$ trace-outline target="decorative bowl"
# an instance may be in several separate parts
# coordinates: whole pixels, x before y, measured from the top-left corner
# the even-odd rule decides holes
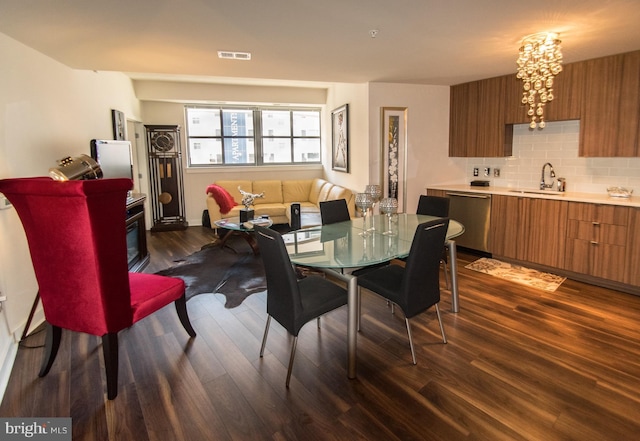
[[[626,188],[622,187],[611,187],[607,188],[607,190],[609,197],[626,198],[630,198],[632,193],[633,193],[633,189],[630,190]]]

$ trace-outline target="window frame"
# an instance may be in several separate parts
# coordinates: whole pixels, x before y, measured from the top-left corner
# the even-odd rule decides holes
[[[322,107],[318,106],[309,107],[299,106],[279,106],[275,105],[267,106],[253,105],[249,106],[233,105],[212,105],[184,104],[186,148],[187,161],[185,161],[188,169],[251,167],[276,166],[290,167],[295,166],[316,166],[322,164],[322,147],[323,143],[322,120]],[[254,140],[254,162],[230,164],[224,163],[225,145],[225,138],[231,138],[225,135],[223,113],[230,110],[251,111],[253,118],[253,135],[247,136],[241,138]],[[189,109],[213,109],[219,111],[220,127],[220,136],[203,135],[191,136],[189,132]],[[222,148],[222,163],[194,164],[192,160],[191,141],[195,139],[219,140]],[[287,111],[289,115],[289,135],[265,136],[263,130],[262,116],[265,111]],[[290,139],[289,162],[264,162],[264,146],[262,142],[266,139]],[[318,120],[318,135],[295,135],[294,122],[294,112],[317,112]],[[295,140],[308,140],[306,139],[317,140],[318,144],[318,159],[314,161],[295,161]]]

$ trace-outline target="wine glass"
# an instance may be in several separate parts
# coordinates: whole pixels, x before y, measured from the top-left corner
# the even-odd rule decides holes
[[[396,213],[398,208],[398,202],[396,198],[385,198],[380,201],[379,208],[381,213],[386,215],[388,220],[388,230],[383,232],[383,235],[392,235],[396,234],[392,231],[391,224],[391,219],[392,215]]]
[[[357,193],[355,196],[355,203],[356,207],[360,208],[363,214],[363,232],[358,235],[365,236],[369,235],[366,227],[367,225],[366,221],[367,217],[367,213],[369,209],[373,206],[373,201],[370,194],[366,193]]]
[[[382,194],[382,189],[380,185],[374,184],[366,185],[364,192],[370,195],[372,199],[372,216],[374,213],[375,205],[380,201]],[[375,229],[374,223],[372,218],[371,226],[367,231],[374,231]]]

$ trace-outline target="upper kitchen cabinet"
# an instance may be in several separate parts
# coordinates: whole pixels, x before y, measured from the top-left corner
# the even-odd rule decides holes
[[[504,123],[504,97],[506,82],[505,76],[458,85],[451,88],[449,156],[454,157],[500,157],[512,155],[512,126],[507,127]]]
[[[579,63],[563,65],[563,71],[554,78],[554,99],[544,106],[544,121],[553,121],[580,119],[582,93],[584,86],[584,71],[580,68]],[[529,106],[522,104],[523,86],[522,80],[518,79],[515,73],[505,77],[506,88],[505,93],[505,102],[504,123],[509,124],[530,124],[530,118],[527,114]]]
[[[584,65],[585,83],[581,115],[580,156],[593,157],[640,157],[639,135],[640,135],[640,51],[633,52],[589,60],[580,64]]]

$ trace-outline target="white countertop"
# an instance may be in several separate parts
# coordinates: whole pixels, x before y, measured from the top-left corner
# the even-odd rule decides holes
[[[640,196],[634,196],[627,198],[610,197],[605,193],[601,194],[595,193],[564,192],[564,193],[551,192],[547,194],[533,193],[524,193],[516,190],[523,190],[518,188],[500,187],[478,187],[467,185],[459,185],[454,184],[450,185],[432,185],[425,187],[429,189],[484,194],[500,195],[558,200],[563,200],[575,202],[581,202],[635,207],[640,208]],[[530,189],[536,191],[538,189]]]

